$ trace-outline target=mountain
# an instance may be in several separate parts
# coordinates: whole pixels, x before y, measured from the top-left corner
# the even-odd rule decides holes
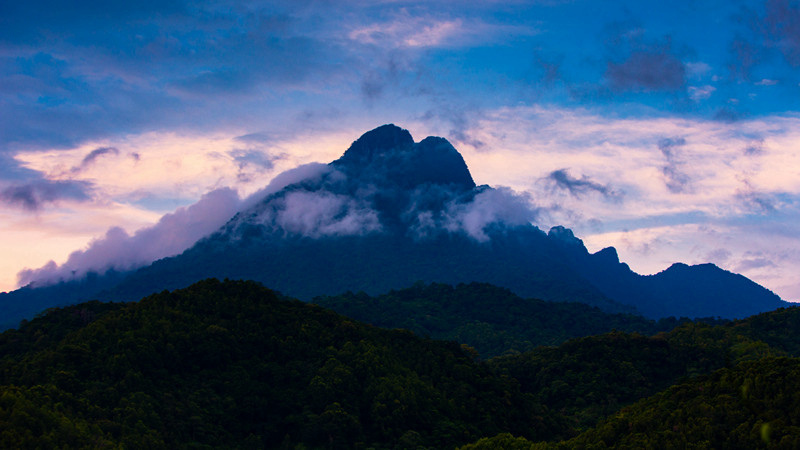
[[[772,292],[741,275],[729,272],[709,263],[690,266],[678,262],[658,274],[644,276],[636,274],[625,264],[620,262],[616,250],[611,246],[591,255],[580,240],[570,230],[559,226],[551,229],[548,234],[560,247],[570,266],[607,296],[621,303],[635,306],[637,310],[646,316],[654,318],[671,316],[740,318],[790,305]]]
[[[255,280],[293,297],[308,300],[316,296],[363,291],[373,296],[422,281],[451,284],[485,282],[509,289],[521,297],[586,303],[614,313],[643,313],[649,317],[684,316],[743,317],[785,305],[778,296],[751,281],[711,265],[691,266],[677,265],[655,276],[640,276],[620,262],[613,247],[591,255],[570,230],[559,226],[546,233],[530,223],[535,215],[527,201],[507,189],[476,185],[461,155],[447,140],[433,136],[416,143],[408,131],[393,125],[385,125],[368,132],[355,141],[338,160],[306,170],[303,177],[236,214],[225,226],[180,254],[128,273],[113,272],[44,288],[30,287],[0,295],[0,310],[8,327],[48,306],[72,303],[81,299],[134,300],[153,292],[184,287],[207,277]]]

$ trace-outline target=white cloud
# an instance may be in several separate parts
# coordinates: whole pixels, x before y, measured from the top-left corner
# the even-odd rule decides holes
[[[246,209],[252,206],[257,202],[269,195],[277,192],[290,185],[304,180],[317,178],[331,171],[330,166],[320,163],[308,163],[282,172],[273,178],[267,186],[249,196],[244,202],[242,209]]]
[[[412,15],[407,9],[402,9],[388,20],[369,24],[352,29],[348,34],[349,39],[363,44],[376,45],[386,48],[420,48],[443,47],[461,47],[478,43],[486,43],[501,37],[506,40],[511,36],[528,36],[538,34],[538,30],[534,28],[504,24],[495,24],[472,18],[445,18],[422,15]]]
[[[99,187],[101,200],[127,202],[137,202],[141,197],[155,194],[162,197],[196,199],[210,190],[225,186],[234,186],[240,189],[253,191],[265,184],[274,173],[270,170],[244,184],[237,179],[238,163],[229,153],[241,145],[226,135],[198,135],[190,137],[171,133],[149,133],[110,142],[91,142],[72,149],[20,153],[15,156],[25,167],[43,173],[50,180],[89,180]],[[84,165],[82,160],[96,148],[117,148],[117,156],[96,159],[91,165]],[[75,173],[73,167],[82,167],[82,171]]]
[[[492,225],[517,226],[528,225],[536,219],[537,213],[527,197],[523,194],[515,193],[511,189],[502,187],[484,191],[476,195],[472,201],[467,203],[451,203],[445,213],[445,221],[443,225],[450,232],[464,232],[480,242],[488,241],[487,229]]]
[[[216,230],[235,214],[241,204],[236,192],[226,187],[207,193],[196,203],[164,216],[153,226],[143,228],[130,235],[123,229],[119,227],[111,227],[103,237],[92,241],[86,249],[72,252],[65,263],[59,265],[52,261],[38,269],[25,269],[18,274],[19,284],[24,285],[33,282],[38,286],[81,277],[92,271],[102,273],[109,269],[128,270],[142,266],[155,260],[180,253],[201,238]]]
[[[688,86],[688,92],[689,96],[693,101],[698,102],[710,98],[713,93],[716,89],[715,87],[708,85],[702,86]]]
[[[685,68],[686,66],[687,75],[693,78],[701,78],[710,73],[712,69],[710,65],[706,63],[702,62],[689,62],[684,64]]]
[[[462,21],[458,19],[450,21],[434,21],[421,18],[413,18],[406,17],[405,20],[400,20],[389,23],[374,24],[354,30],[349,33],[350,39],[363,43],[377,45],[393,41],[395,46],[407,47],[433,47],[441,45],[446,41],[463,32],[462,27]]]
[[[284,230],[314,238],[333,235],[339,236],[363,234],[380,230],[381,226],[376,212],[349,197],[324,191],[317,192],[297,191],[288,194],[280,202],[279,209],[265,217]]]

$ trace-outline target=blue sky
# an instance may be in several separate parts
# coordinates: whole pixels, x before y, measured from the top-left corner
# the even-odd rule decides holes
[[[400,1],[183,2],[179,1],[125,2],[3,2],[0,6],[0,236],[5,252],[0,267],[0,290],[14,289],[20,269],[63,264],[71,252],[103,244],[162,226],[192,223],[198,235],[218,225],[230,205],[264,187],[279,173],[309,162],[327,162],[339,156],[360,134],[386,122],[408,128],[418,141],[430,134],[447,138],[462,152],[477,182],[513,188],[542,212],[537,224],[543,228],[559,224],[573,228],[593,251],[612,244],[637,272],[653,273],[675,262],[711,262],[749,276],[789,300],[800,300],[800,227],[797,222],[800,175],[800,4],[795,1],[547,1],[418,2]],[[142,254],[138,264],[155,255]]]

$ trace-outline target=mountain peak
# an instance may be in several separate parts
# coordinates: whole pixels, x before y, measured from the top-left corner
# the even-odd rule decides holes
[[[592,255],[595,259],[603,262],[608,265],[615,265],[620,264],[620,260],[617,251],[614,247],[606,247]]]
[[[384,184],[388,181],[402,188],[413,188],[425,183],[454,185],[460,188],[471,189],[476,186],[462,156],[446,139],[439,137],[428,137],[416,144],[410,133],[404,129],[392,124],[387,124],[369,131],[356,140],[342,156],[331,164],[351,175],[379,184]]]
[[[368,164],[387,152],[398,149],[406,149],[410,148],[414,145],[414,141],[408,130],[399,127],[393,124],[386,124],[365,133],[355,141],[351,145],[341,158],[337,162],[345,164]]]
[[[572,230],[560,225],[558,225],[551,228],[548,233],[548,237],[550,238],[566,244],[579,246],[583,246],[583,242],[578,238],[574,234]]]

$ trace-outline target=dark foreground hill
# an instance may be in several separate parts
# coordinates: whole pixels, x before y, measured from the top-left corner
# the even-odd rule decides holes
[[[638,400],[655,394],[680,381],[727,367],[733,367],[742,362],[777,356],[800,357],[800,336],[796,332],[800,319],[800,308],[788,308],[714,326],[706,323],[684,323],[672,330],[652,336],[614,331],[610,333],[571,340],[559,346],[538,348],[529,352],[492,359],[488,363],[497,373],[519,380],[523,392],[533,394],[538,402],[565,415],[576,430],[593,426],[599,420]]]
[[[131,304],[91,302],[55,310],[0,335],[0,448],[450,448],[476,441],[485,448],[508,448],[512,445],[569,447],[706,445],[714,447],[770,443],[791,445],[797,424],[797,360],[775,358],[798,355],[800,341],[795,328],[800,321],[800,308],[786,309],[720,325],[685,323],[673,330],[654,336],[617,332],[571,340],[563,344],[480,362],[461,344],[420,338],[405,330],[386,330],[363,324],[314,305],[283,299],[257,283],[205,280],[186,289],[163,292]]]
[[[506,433],[462,447],[462,450],[529,450],[591,448],[720,448],[743,449],[774,448],[791,449],[800,447],[800,399],[796,396],[800,388],[800,358],[765,358],[755,361],[750,361],[681,383],[622,410],[596,426],[567,441],[555,443],[537,443]]]
[[[536,215],[528,201],[507,189],[476,185],[461,155],[446,139],[430,137],[416,143],[407,131],[393,125],[385,125],[362,135],[338,160],[306,170],[293,181],[236,214],[226,225],[179,255],[166,258],[131,273],[110,272],[48,286],[40,283],[0,296],[0,325],[11,326],[47,307],[91,299],[132,301],[154,292],[184,287],[207,277],[255,280],[292,297],[308,300],[316,296],[363,291],[373,296],[411,285],[418,281],[450,284],[484,282],[507,288],[521,297],[586,303],[611,312],[640,313],[650,317],[709,317],[740,318],[786,305],[777,295],[743,277],[711,265],[689,266],[679,264],[653,276],[640,276],[621,263],[612,247],[593,254],[567,228],[555,227],[546,233],[531,224]]]
[[[488,359],[506,353],[526,352],[540,346],[558,345],[569,339],[605,333],[615,330],[650,335],[663,331],[668,331],[689,320],[663,319],[656,321],[632,314],[612,314],[582,303],[550,302],[534,299],[523,299],[507,289],[481,283],[462,284],[454,286],[437,283],[427,285],[419,283],[411,287],[373,297],[363,292],[313,298],[312,302],[357,320],[384,328],[404,328],[418,335],[444,340],[454,340],[476,349],[482,358]],[[718,322],[709,318],[704,321]]]
[[[796,331],[800,318],[800,308],[787,308],[716,326],[700,323],[683,324],[672,331],[651,337],[617,332],[573,340],[557,347],[543,347],[524,354],[493,359],[488,363],[496,372],[519,380],[522,392],[533,394],[536,401],[565,416],[574,430],[584,430],[571,440],[561,442],[537,443],[507,434],[481,440],[464,449],[628,448],[796,448],[800,422],[800,397],[796,396],[800,340]]]
[[[563,427],[512,380],[493,375],[487,367],[476,362],[458,344],[419,338],[406,331],[390,331],[363,325],[313,305],[279,299],[273,292],[251,282],[219,282],[211,279],[179,291],[156,294],[132,304],[89,303],[53,312],[0,335],[0,448],[111,447],[134,448],[291,448],[300,443],[316,448],[393,448],[397,445],[449,448],[508,430],[536,439],[551,439]]]

